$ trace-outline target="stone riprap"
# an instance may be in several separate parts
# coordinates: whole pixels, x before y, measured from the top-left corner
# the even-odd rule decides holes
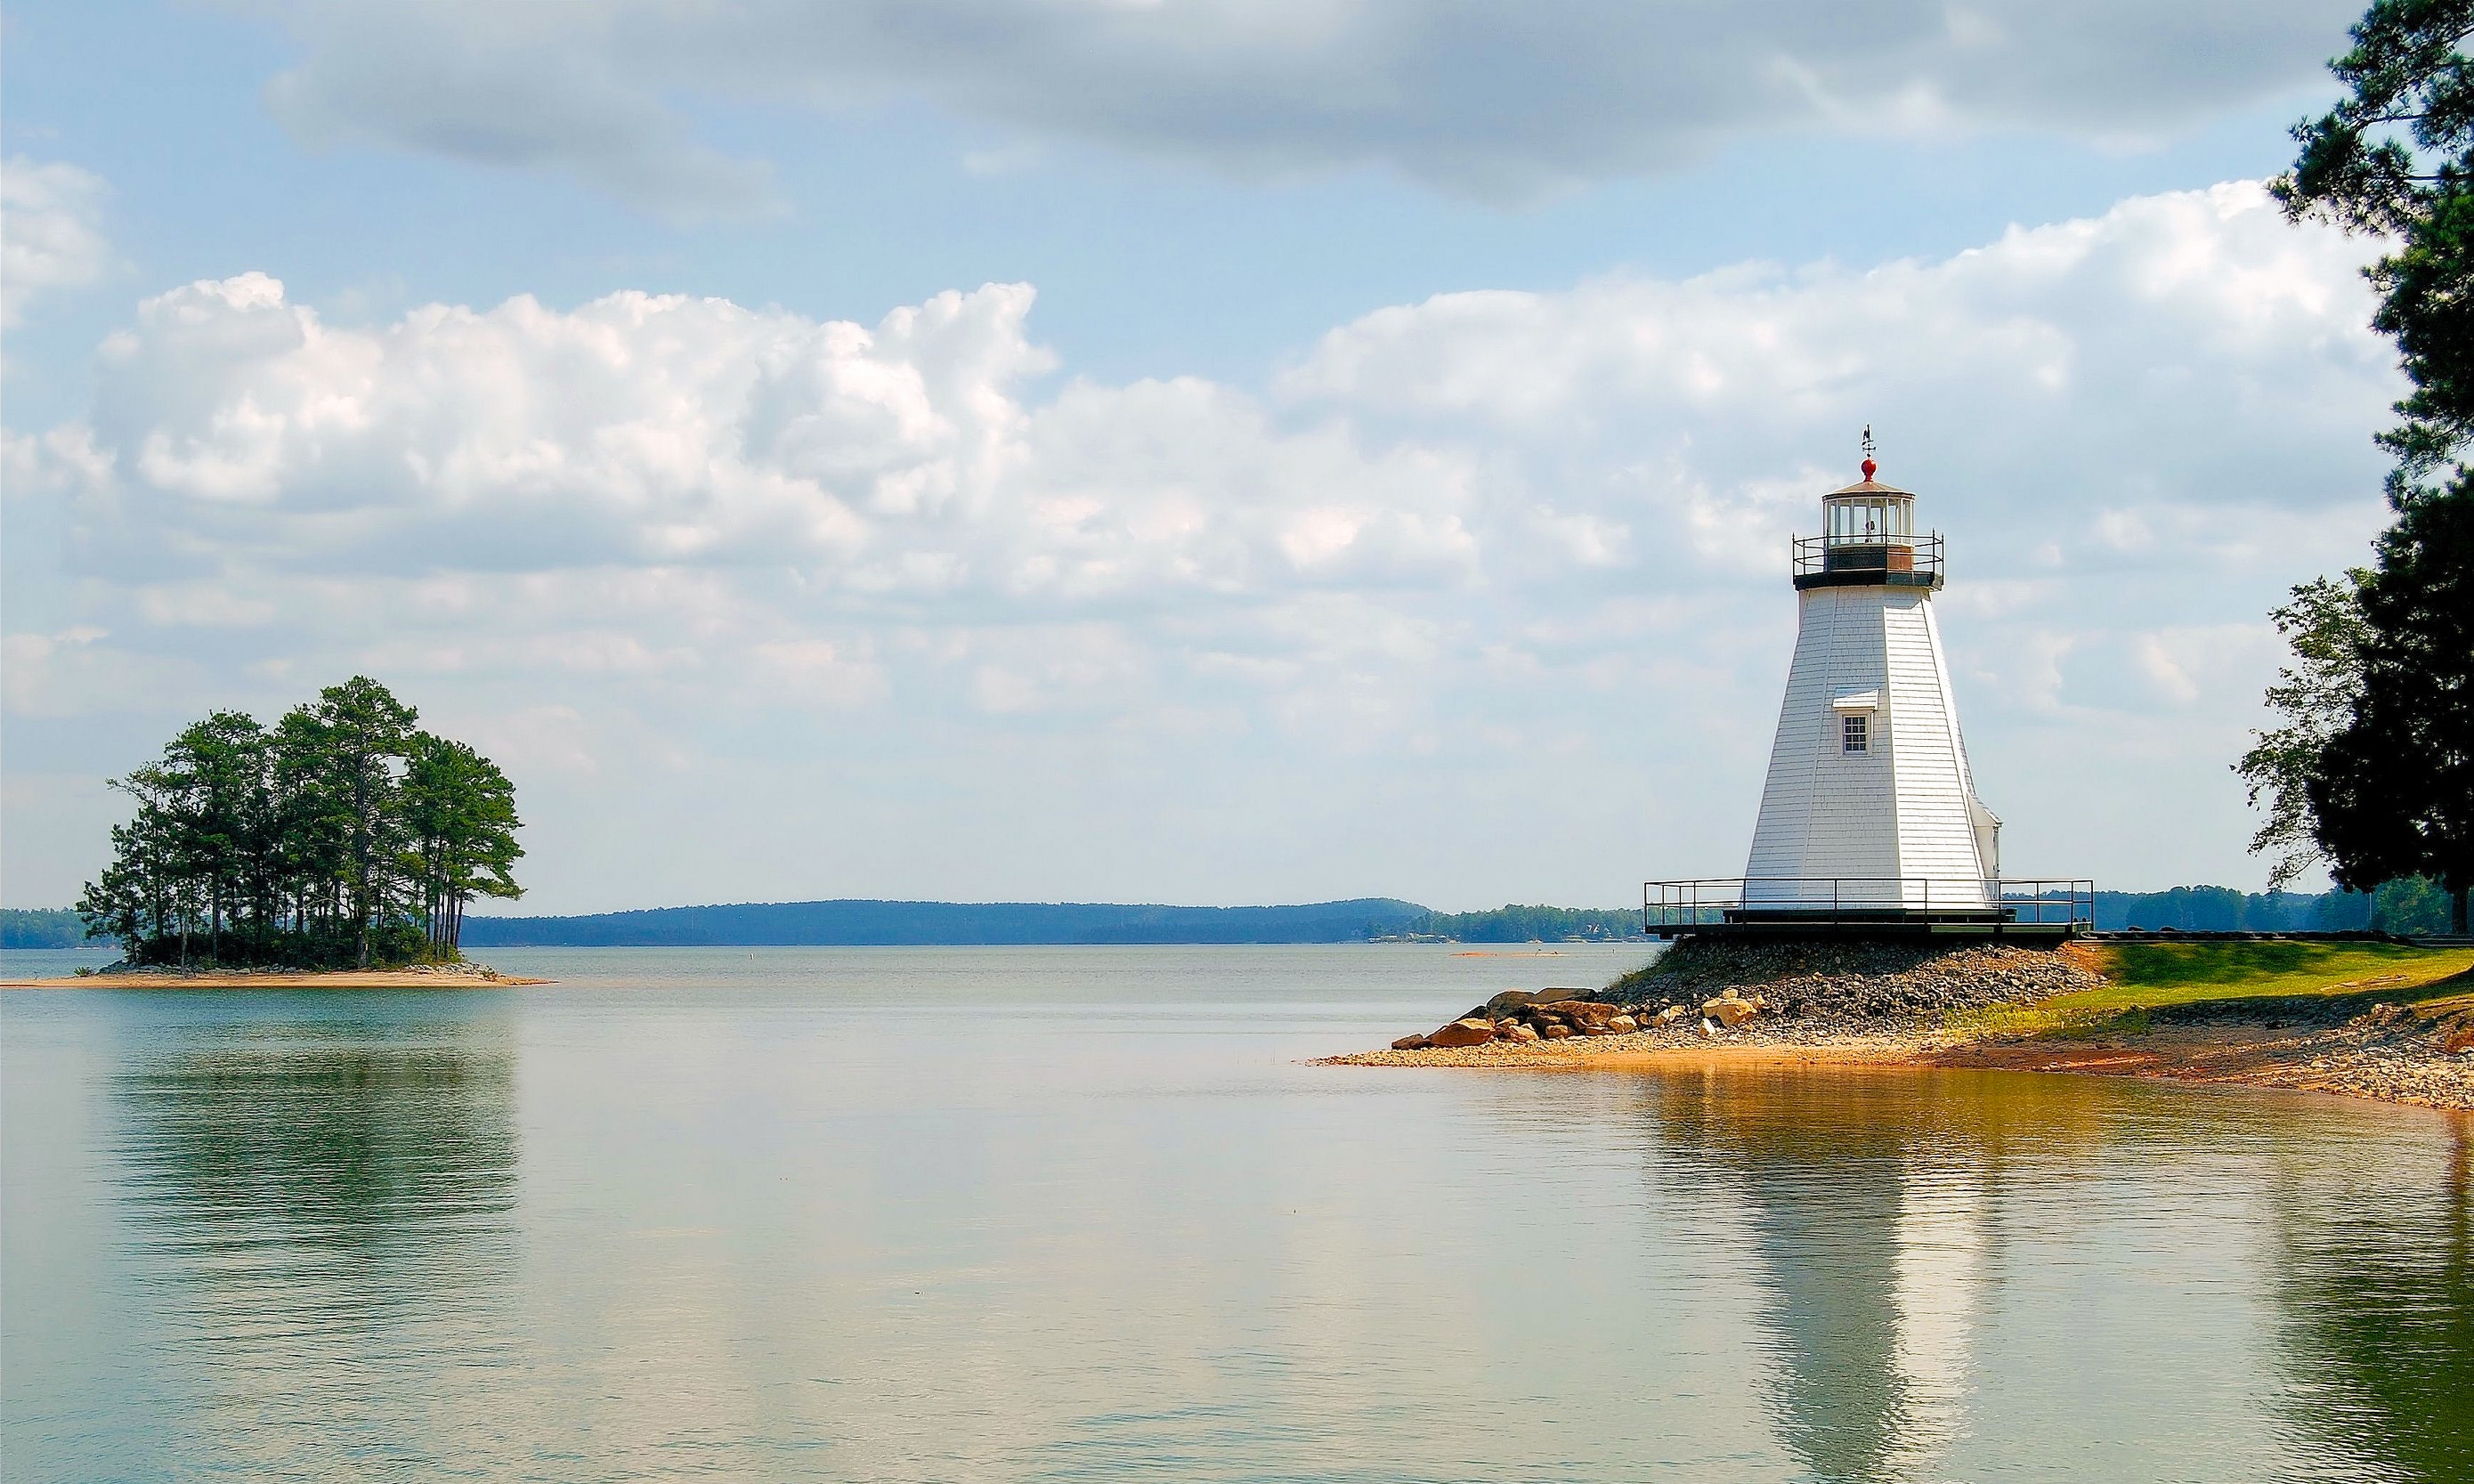
[[[1958,948],[1891,941],[1817,941],[1763,943],[1686,937],[1651,964],[1610,985],[1605,998],[1630,1002],[1690,1003],[1735,992],[1740,999],[1759,995],[1780,1017],[1932,1018],[1953,1011],[2032,1001],[2102,985],[2103,978],[2055,948],[1984,944]]]
[[[1881,943],[1755,944],[1686,939],[1651,966],[1621,978],[1602,991],[1509,991],[1432,1032],[1406,1035],[1392,1043],[1395,1052],[1469,1048],[1499,1041],[1521,1043],[1639,1034],[1669,1043],[1756,1028],[1788,1043],[1807,1043],[1848,1033],[1928,1029],[1953,1011],[2035,1000],[2101,984],[2100,977],[2053,950],[2001,945],[1952,949]]]

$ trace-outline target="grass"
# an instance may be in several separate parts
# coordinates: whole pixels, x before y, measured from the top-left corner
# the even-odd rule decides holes
[[[2195,1011],[2333,1023],[2385,1001],[2413,1006],[2417,1016],[2433,1018],[2474,1007],[2474,949],[2433,949],[2371,942],[2227,942],[2074,944],[2065,950],[2107,978],[2102,987],[2057,996],[2030,1006],[2005,1006],[1950,1014],[1946,1029],[1975,1034],[2082,1037],[2145,1034],[2162,1010]]]

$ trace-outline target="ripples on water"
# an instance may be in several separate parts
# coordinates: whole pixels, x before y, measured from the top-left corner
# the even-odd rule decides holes
[[[1485,1074],[1300,1067],[1298,1057],[1370,1042],[1515,984],[1603,982],[1620,959],[1467,961],[1427,949],[877,951],[531,956],[561,985],[521,992],[0,995],[3,1472],[12,1480],[205,1477],[1094,1479],[2466,1479],[2474,1476],[2474,1325],[2465,1120],[2324,1099],[1993,1073]]]

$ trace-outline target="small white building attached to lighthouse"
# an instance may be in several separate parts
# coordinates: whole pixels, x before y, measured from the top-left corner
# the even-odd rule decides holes
[[[1644,923],[1652,931],[1900,930],[1941,933],[2071,932],[2093,920],[2093,885],[2080,881],[2002,882],[1999,817],[1979,799],[1962,735],[1932,600],[1945,578],[1942,536],[1917,530],[1914,494],[1879,480],[1868,428],[1860,480],[1823,497],[1821,535],[1792,538],[1791,566],[1800,623],[1745,873],[1741,879],[1650,883]]]

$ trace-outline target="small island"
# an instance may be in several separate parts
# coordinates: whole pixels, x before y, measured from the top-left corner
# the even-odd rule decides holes
[[[418,713],[375,680],[357,676],[287,712],[271,729],[241,711],[219,711],[177,733],[157,760],[111,783],[136,803],[133,817],[111,831],[112,859],[77,904],[86,937],[117,941],[122,961],[68,979],[22,983],[89,986],[460,986],[522,983],[463,961],[459,942],[466,905],[476,897],[521,897],[511,868],[522,855],[512,782],[471,745],[417,728]]]

